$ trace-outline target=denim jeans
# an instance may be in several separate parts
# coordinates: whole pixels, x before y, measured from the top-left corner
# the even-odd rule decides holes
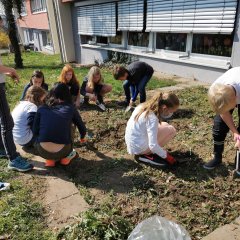
[[[126,98],[126,102],[129,103],[131,99],[131,97],[133,101],[137,101],[136,100],[138,93],[140,93],[140,103],[142,103],[146,101],[146,92],[145,88],[149,80],[151,79],[152,75],[145,75],[137,84],[133,84],[131,83],[127,80],[124,81],[123,86]],[[131,86],[132,98],[130,92],[130,88]]]
[[[18,152],[16,151],[16,147],[13,138],[12,130],[14,126],[14,124],[10,111],[6,96],[5,87],[5,83],[0,83],[0,124],[1,126],[0,131],[1,135],[0,142],[0,149],[5,149],[7,156],[9,160],[12,160],[19,156]]]
[[[228,132],[229,132],[229,128],[223,120],[220,115],[216,115],[214,118],[214,124],[212,130],[214,145],[214,153],[223,153],[224,149],[224,142]],[[240,105],[238,105],[238,116],[240,116]],[[240,129],[240,118],[239,120],[238,127],[238,132]],[[234,110],[233,108],[230,112],[232,114]]]

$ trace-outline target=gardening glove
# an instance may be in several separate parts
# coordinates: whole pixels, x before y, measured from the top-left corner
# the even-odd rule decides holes
[[[172,165],[176,164],[176,161],[172,155],[170,155],[167,151],[167,155],[166,159],[169,164]]]
[[[81,138],[80,141],[80,143],[86,143],[87,141],[87,139],[85,138]]]

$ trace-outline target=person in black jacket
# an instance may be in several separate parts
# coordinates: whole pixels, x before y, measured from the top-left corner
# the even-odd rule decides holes
[[[136,101],[138,93],[140,93],[140,103],[142,103],[146,101],[146,92],[145,88],[148,82],[151,78],[153,74],[154,70],[151,66],[144,62],[138,61],[136,61],[127,66],[127,68],[126,68],[122,66],[116,66],[113,73],[115,79],[124,81],[123,86],[126,98],[124,102],[121,103],[121,105],[126,106],[130,105],[131,106]],[[130,87],[131,89],[131,94],[130,91]]]
[[[46,105],[41,106],[38,110],[35,117],[33,128],[33,132],[36,137],[36,142],[35,146],[40,156],[46,159],[45,166],[50,167],[55,166],[55,163],[59,161],[63,165],[68,165],[73,158],[77,155],[76,151],[73,149],[73,145],[71,137],[71,127],[72,123],[77,126],[81,136],[81,140],[83,140],[86,134],[86,128],[81,118],[79,113],[72,103],[71,95],[69,89],[67,85],[63,83],[58,83],[50,92],[47,100],[46,101]]]

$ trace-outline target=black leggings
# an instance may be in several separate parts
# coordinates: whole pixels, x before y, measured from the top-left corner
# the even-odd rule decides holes
[[[214,118],[214,123],[212,131],[214,144],[214,153],[223,153],[224,147],[224,142],[228,132],[229,132],[229,128],[223,120],[220,115],[216,115]],[[240,105],[238,105],[238,116],[240,116]],[[238,132],[240,129],[240,120],[239,118],[238,127]],[[230,112],[232,114],[234,110],[233,108]]]
[[[7,156],[9,160],[13,160],[20,155],[17,153],[15,144],[13,140],[13,136],[12,131],[14,125],[13,121],[8,104],[5,91],[5,83],[0,83],[0,124],[1,126],[0,131],[1,135],[0,142],[0,149],[5,149]]]

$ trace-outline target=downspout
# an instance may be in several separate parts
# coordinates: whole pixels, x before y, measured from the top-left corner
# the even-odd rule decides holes
[[[52,44],[53,42],[52,29],[51,30],[50,21],[48,10],[48,4],[46,4],[47,12],[48,23],[51,36],[52,40]],[[55,46],[53,43],[53,52],[55,55]]]
[[[57,11],[58,7],[56,2],[59,0],[53,0],[54,15],[57,23],[57,33],[59,41],[59,45],[61,58],[62,63],[64,63],[64,56],[63,49],[62,45],[63,45],[61,38],[60,28],[59,24],[60,26],[59,15],[59,11]]]

